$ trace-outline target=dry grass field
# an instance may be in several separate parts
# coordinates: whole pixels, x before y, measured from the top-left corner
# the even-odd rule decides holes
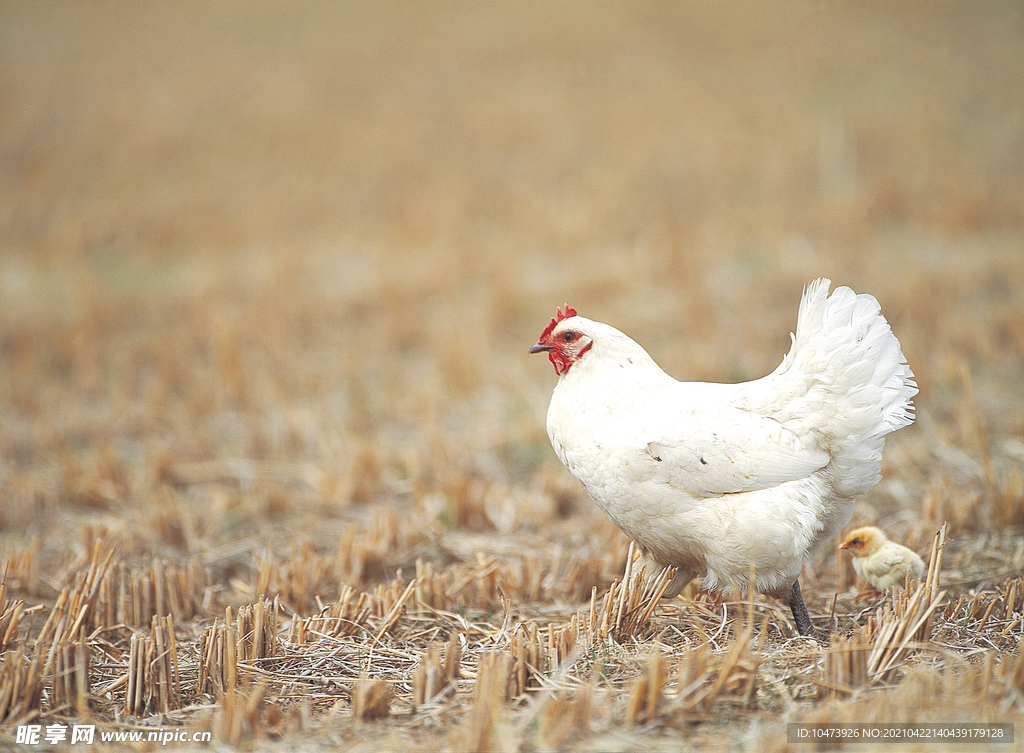
[[[1024,722],[1024,7],[1019,3],[779,2],[762,18],[742,3],[38,3],[0,3],[0,748],[17,748],[17,725],[91,723],[99,730],[208,730],[219,749],[478,750],[814,750],[815,744],[787,744],[787,722]],[[543,428],[552,368],[527,350],[560,303],[631,333],[674,377],[734,382],[767,374],[787,350],[802,286],[819,275],[878,298],[918,379],[918,422],[888,439],[881,483],[857,505],[853,524],[876,523],[934,563],[930,582],[902,597],[863,598],[848,558],[828,545],[807,564],[801,581],[813,618],[836,633],[828,650],[797,638],[786,606],[756,594],[687,592],[663,603],[625,574],[629,544],[558,464]]]

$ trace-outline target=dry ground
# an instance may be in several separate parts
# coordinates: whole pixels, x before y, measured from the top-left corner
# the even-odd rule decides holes
[[[191,727],[232,748],[344,746],[350,750],[787,749],[786,721],[1024,721],[1024,582],[1024,11],[1020,3],[779,3],[761,18],[747,4],[88,3],[0,3],[0,564],[0,747],[13,744],[17,724],[88,720],[104,729]],[[632,333],[670,373],[682,378],[733,382],[767,373],[786,350],[802,284],[821,274],[878,297],[919,380],[918,421],[888,441],[883,482],[857,506],[854,522],[877,522],[926,556],[943,522],[947,537],[935,586],[906,603],[859,601],[850,564],[826,546],[802,576],[813,615],[840,635],[826,652],[797,639],[785,608],[760,596],[696,594],[655,606],[621,578],[629,546],[556,463],[542,426],[553,377],[548,363],[525,352],[559,303]]]

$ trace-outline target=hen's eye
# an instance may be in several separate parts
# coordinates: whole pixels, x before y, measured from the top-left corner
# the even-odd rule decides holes
[[[562,334],[562,338],[564,342],[568,343],[573,341],[576,337],[576,333],[571,331],[567,331]]]

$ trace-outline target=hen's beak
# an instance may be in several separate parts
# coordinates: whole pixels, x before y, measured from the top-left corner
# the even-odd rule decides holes
[[[553,346],[542,341],[538,341],[538,342],[531,346],[528,353],[532,354],[549,351],[553,350]]]

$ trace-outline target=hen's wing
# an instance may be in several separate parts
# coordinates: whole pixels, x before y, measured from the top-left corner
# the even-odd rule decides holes
[[[710,399],[705,405],[688,409],[675,416],[661,414],[656,421],[654,430],[647,433],[650,438],[639,450],[644,458],[645,469],[655,480],[698,497],[712,496],[770,488],[786,482],[805,478],[830,463],[830,454],[807,437],[800,437],[772,418],[757,415]]]

